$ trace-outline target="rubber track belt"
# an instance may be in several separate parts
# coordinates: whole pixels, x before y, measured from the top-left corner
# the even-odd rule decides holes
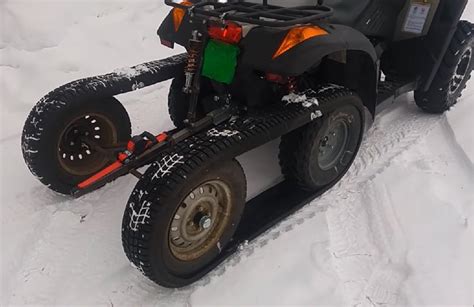
[[[187,58],[187,54],[183,53],[165,59],[148,62],[128,68],[119,69],[111,73],[77,80],[61,86],[52,91],[42,98],[39,103],[46,103],[56,101],[68,102],[69,99],[80,100],[114,96],[136,90],[170,79],[183,72]]]
[[[169,184],[186,178],[197,165],[210,165],[226,159],[231,159],[307,124],[324,114],[325,105],[337,95],[346,95],[351,92],[337,86],[322,87],[314,93],[320,105],[314,104],[315,100],[306,100],[301,103],[273,106],[260,116],[249,116],[234,119],[186,139],[164,152],[159,153],[156,160],[149,168],[142,179],[138,182],[129,200],[124,216],[123,227],[129,227],[131,212],[139,210],[142,203],[152,203],[154,199],[147,200],[148,192],[152,190],[169,190]],[[239,244],[254,238],[311,200],[330,188],[331,184],[316,193],[307,192],[300,189],[287,182],[283,182],[261,194],[247,203],[242,220],[231,244],[207,267],[189,278],[189,283],[193,282],[206,274],[238,249]],[[124,242],[125,251],[134,265],[142,270],[144,274],[153,280],[153,275],[148,267],[143,267],[140,257],[146,254],[146,250],[142,251],[141,234],[150,232],[151,228],[146,219],[138,227],[143,227],[143,231],[124,231],[122,238]],[[308,107],[308,101],[314,102]]]

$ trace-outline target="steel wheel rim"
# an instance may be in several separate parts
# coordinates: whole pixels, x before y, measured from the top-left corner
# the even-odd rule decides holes
[[[82,176],[93,174],[103,168],[109,161],[107,157],[93,148],[92,143],[95,143],[105,147],[113,145],[117,143],[117,132],[116,128],[108,118],[100,114],[91,113],[77,117],[71,121],[61,133],[58,144],[58,157],[59,163],[65,171],[73,175]]]
[[[449,86],[449,92],[451,95],[455,93],[460,87],[462,83],[465,78],[470,66],[472,58],[472,47],[468,47],[465,51],[461,57],[455,69],[454,74],[450,81]]]
[[[228,184],[220,180],[213,180],[202,184],[187,195],[177,209],[174,215],[168,230],[169,245],[173,256],[182,261],[192,261],[197,259],[205,254],[216,246],[220,249],[219,241],[229,221],[232,207],[231,196],[231,190]]]
[[[330,169],[336,166],[341,158],[347,146],[349,138],[349,128],[346,122],[342,120],[335,120],[329,124],[325,132],[318,145],[318,165],[321,169],[325,171]]]

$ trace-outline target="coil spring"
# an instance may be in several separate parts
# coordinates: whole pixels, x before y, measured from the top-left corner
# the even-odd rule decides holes
[[[188,51],[188,55],[187,64],[185,68],[185,72],[187,73],[191,73],[193,74],[197,72],[199,64],[199,60],[201,48],[202,46],[202,42],[197,40],[190,40],[190,46]]]

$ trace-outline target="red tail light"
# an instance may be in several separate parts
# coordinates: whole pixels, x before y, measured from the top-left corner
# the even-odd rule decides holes
[[[241,26],[237,24],[232,22],[228,22],[225,26],[211,25],[208,30],[209,36],[214,39],[231,44],[237,44],[241,41],[242,37],[242,30]]]
[[[280,84],[284,84],[289,80],[281,75],[272,73],[266,73],[266,79],[271,82]]]

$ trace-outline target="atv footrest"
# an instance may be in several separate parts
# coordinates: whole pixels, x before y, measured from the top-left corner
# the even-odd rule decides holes
[[[411,79],[397,77],[391,76],[387,76],[385,81],[379,83],[378,90],[378,94],[377,103],[378,105],[384,103],[393,101],[395,99],[399,96],[407,92],[414,90],[416,87],[416,82]]]

